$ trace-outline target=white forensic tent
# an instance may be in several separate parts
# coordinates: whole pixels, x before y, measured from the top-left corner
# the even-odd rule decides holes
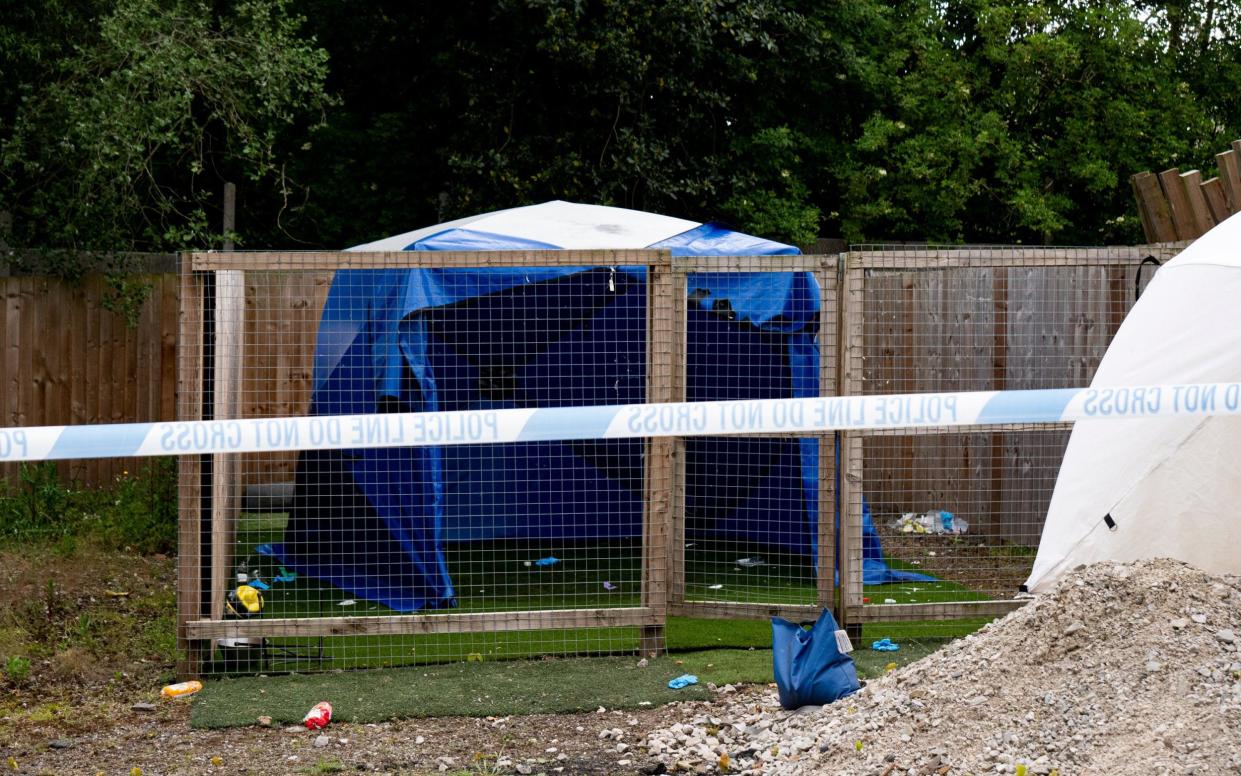
[[[1026,586],[1032,592],[1044,592],[1063,574],[1081,564],[1105,560],[1127,561],[1156,557],[1173,557],[1212,573],[1241,573],[1241,417],[1214,416],[1078,421],[1073,429],[1051,500],[1036,560]],[[1123,323],[1104,356],[1091,386],[1106,387],[1241,381],[1241,215],[1235,215],[1207,233],[1159,270]]]

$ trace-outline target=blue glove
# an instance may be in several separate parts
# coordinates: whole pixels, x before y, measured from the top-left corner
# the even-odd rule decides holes
[[[673,679],[668,682],[668,687],[672,689],[680,689],[688,685],[697,684],[699,679],[694,675],[685,674]]]
[[[871,649],[875,651],[892,652],[899,650],[899,645],[891,641],[890,638],[885,638],[872,643]]]

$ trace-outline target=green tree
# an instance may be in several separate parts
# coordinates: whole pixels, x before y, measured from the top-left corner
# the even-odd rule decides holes
[[[715,218],[777,238],[799,241],[814,237],[834,193],[822,164],[858,128],[868,82],[875,77],[869,51],[872,20],[881,20],[881,5],[868,1],[834,4],[744,0],[675,0],[656,4],[644,0],[463,2],[452,5],[375,2],[359,8],[322,0],[308,4],[307,16],[336,65],[328,84],[344,103],[311,139],[313,150],[297,171],[299,179],[316,180],[296,231],[328,245],[344,245],[447,218],[557,198],[646,209],[702,220]]]
[[[0,210],[10,211],[14,225],[8,241],[19,247],[105,251],[167,249],[210,245],[218,232],[218,223],[207,224],[224,180],[245,180],[279,198],[288,188],[279,141],[296,123],[317,122],[325,104],[326,53],[300,32],[302,22],[287,0],[237,0],[212,4],[195,0],[54,0],[17,5],[0,17]],[[76,269],[70,258],[59,269],[70,274]]]
[[[1173,165],[1194,166],[1219,149],[1223,135],[1241,131],[1241,115],[1237,110],[1238,70],[1225,71],[1227,87],[1211,82],[1205,63],[1238,61],[1221,21],[1237,18],[1237,3],[1205,3],[1216,9],[1214,15],[1203,12],[1191,35],[1171,3],[1140,6],[1123,0],[1036,2],[1032,0],[971,0],[943,4],[927,0],[903,4],[898,44],[891,49],[885,98],[866,122],[841,183],[847,192],[842,225],[846,235],[911,239],[1083,243],[1128,242],[1142,239],[1127,179],[1134,172]],[[1188,35],[1197,42],[1192,52],[1182,45]]]

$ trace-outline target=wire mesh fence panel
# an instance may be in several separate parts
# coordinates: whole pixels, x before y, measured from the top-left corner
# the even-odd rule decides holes
[[[1141,274],[1148,252],[1140,249],[930,248],[866,246],[849,254],[844,286],[846,360],[843,392],[861,395],[938,393],[1082,387],[1088,385],[1107,347],[1143,285]],[[1070,429],[1068,423],[1008,424],[955,430],[932,425],[945,406],[913,397],[890,404],[887,414],[932,424],[929,428],[901,431],[873,430],[851,433],[844,467],[858,485],[846,498],[847,605],[851,620],[902,635],[953,635],[976,622],[932,622],[964,617],[988,617],[1010,608],[1030,570]]]
[[[827,437],[822,466],[819,437],[694,437],[685,441],[683,568],[685,615],[755,617],[830,604],[832,584],[820,584],[820,514],[832,523],[834,491],[831,478],[821,476],[833,457],[833,437]],[[781,257],[784,267],[738,257],[729,262],[729,274],[690,275],[688,284],[686,401],[801,398],[831,394],[835,376],[835,256]],[[719,294],[718,287],[745,289],[736,299]],[[831,556],[831,536],[828,532],[825,554]]]
[[[259,431],[273,451],[200,460],[201,473],[184,478],[188,510],[198,524],[197,619],[214,623],[218,636],[205,641],[204,670],[243,670],[254,664],[349,667],[636,649],[644,597],[644,554],[646,444],[642,439],[456,444],[479,436],[480,410],[627,404],[645,402],[651,391],[647,343],[650,320],[649,252],[630,264],[549,266],[436,266],[435,257],[411,268],[410,253],[369,260],[369,269],[299,269],[299,255],[270,256],[247,270],[221,268],[196,278],[204,336],[199,364],[184,363],[183,374],[203,374],[200,416],[271,418]],[[341,433],[358,434],[358,448],[289,450],[305,443],[282,417],[364,415],[359,428],[321,427],[324,442]],[[391,412],[472,412],[459,418],[429,417],[444,446],[404,446]],[[599,615],[542,618],[539,613],[568,611]],[[629,612],[608,627],[607,609]],[[669,329],[671,310],[657,324]],[[446,617],[427,624],[428,613]]]

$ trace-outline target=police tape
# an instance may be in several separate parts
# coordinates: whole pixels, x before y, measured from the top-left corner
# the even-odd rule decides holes
[[[0,429],[0,462],[68,459],[396,447],[679,436],[713,436],[767,434],[810,434],[838,430],[902,429],[1114,419],[1241,414],[1241,383],[1201,384],[803,398],[433,412],[14,428]]]

